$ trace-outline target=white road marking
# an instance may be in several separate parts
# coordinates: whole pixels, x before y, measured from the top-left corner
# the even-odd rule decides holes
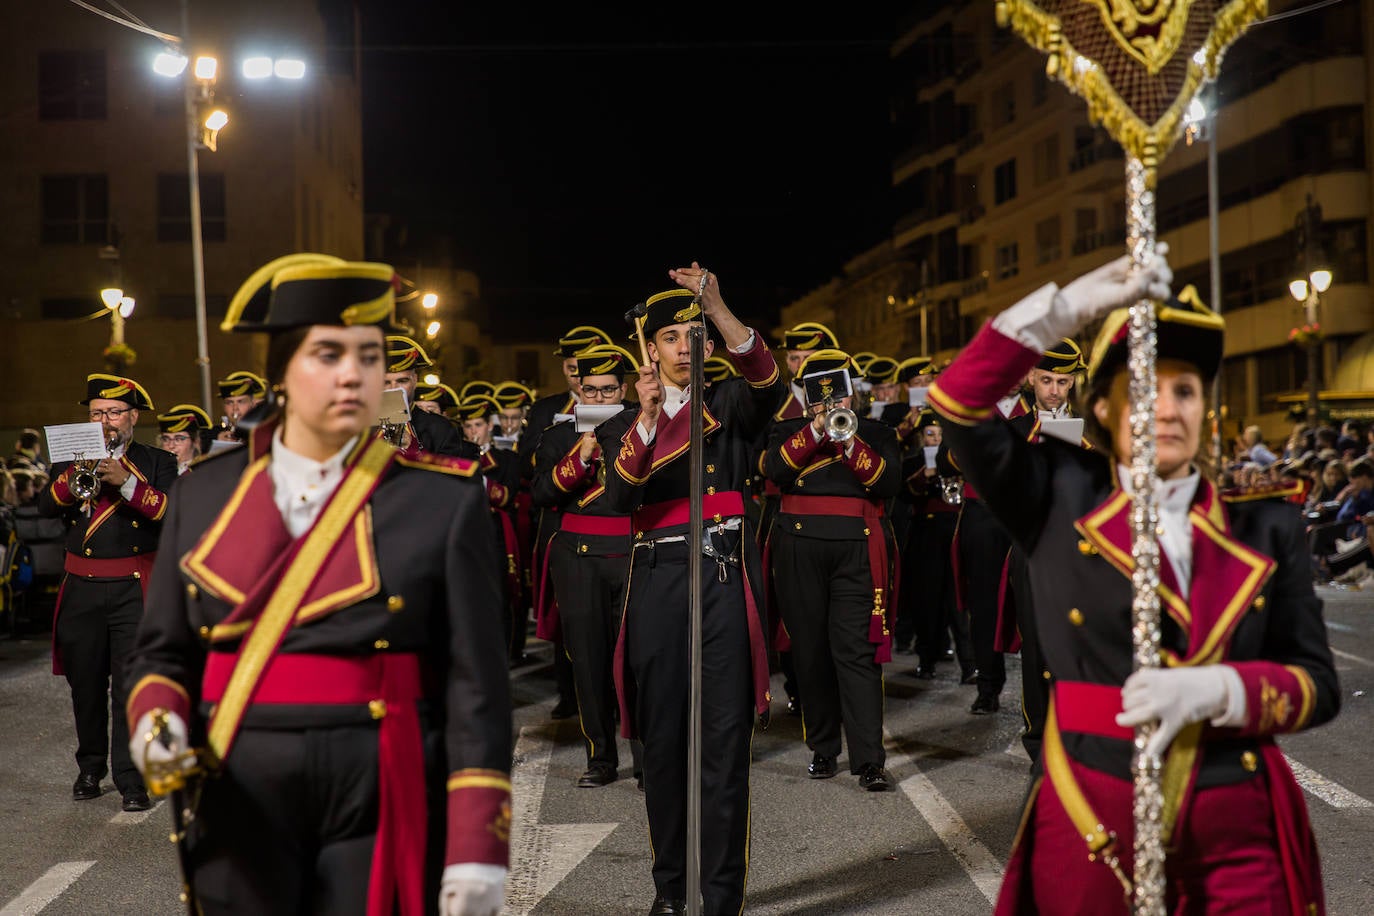
[[[1374,803],[1358,795],[1289,757],[1288,763],[1301,787],[1309,793],[1336,808],[1374,808]]]
[[[130,825],[143,823],[163,806],[165,800],[157,800],[149,810],[138,812],[129,812],[121,811],[111,818],[109,823],[113,825]]]
[[[38,913],[59,896],[84,873],[96,863],[95,861],[78,861],[60,863],[52,867],[23,891],[20,895],[0,909],[0,916],[31,916]]]
[[[1002,881],[1003,871],[1000,860],[980,841],[951,804],[920,770],[917,757],[900,752],[892,753],[892,744],[889,736],[888,768],[908,767],[916,772],[901,781],[900,788],[919,813],[962,867],[977,888],[991,905],[996,902]]]
[[[1359,656],[1333,648],[1332,646],[1331,652],[1336,656],[1359,664],[1368,667],[1374,667],[1374,662]]]
[[[1325,626],[1329,629],[1345,633],[1353,633],[1358,631],[1352,626],[1331,621],[1325,621]]]
[[[543,795],[554,744],[552,733],[557,724],[522,727],[515,749],[512,773],[512,815],[510,861],[505,914],[509,916],[526,916],[617,827],[618,823],[539,824]]]

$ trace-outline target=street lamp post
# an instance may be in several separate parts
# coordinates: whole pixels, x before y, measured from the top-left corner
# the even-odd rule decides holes
[[[133,350],[126,345],[124,333],[125,321],[135,309],[135,298],[124,295],[123,289],[116,287],[109,287],[101,290],[100,295],[102,302],[110,312],[111,332],[110,342],[105,351],[107,369],[114,374],[125,374],[128,365],[132,360]]]
[[[1295,279],[1289,283],[1290,294],[1305,307],[1305,325],[1302,331],[1302,341],[1307,351],[1307,395],[1306,421],[1309,428],[1315,432],[1320,422],[1320,409],[1319,394],[1321,386],[1320,371],[1320,349],[1322,345],[1322,337],[1319,319],[1320,295],[1330,287],[1333,277],[1331,270],[1318,269],[1310,272],[1306,279]]]
[[[1210,304],[1217,314],[1223,311],[1219,249],[1219,194],[1217,136],[1216,131],[1217,87],[1214,81],[1209,88],[1207,102],[1194,98],[1185,118],[1187,125],[1185,132],[1186,141],[1189,145],[1199,139],[1207,142],[1207,174]],[[1218,372],[1212,382],[1211,401],[1214,467],[1220,468],[1222,461],[1222,430],[1223,372]]]

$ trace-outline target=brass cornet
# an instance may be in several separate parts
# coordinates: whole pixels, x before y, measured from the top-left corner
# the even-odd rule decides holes
[[[76,453],[74,463],[74,471],[69,484],[70,491],[79,499],[84,502],[94,499],[100,493],[102,482],[95,471],[100,459],[86,459],[83,453]],[[107,454],[113,456],[115,440],[111,439],[107,444]]]

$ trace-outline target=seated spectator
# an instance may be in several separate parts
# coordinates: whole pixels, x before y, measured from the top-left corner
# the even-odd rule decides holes
[[[1263,467],[1267,467],[1276,461],[1277,457],[1265,444],[1261,428],[1255,425],[1247,426],[1243,434],[1243,439],[1246,449],[1246,458],[1250,461]]]
[[[1349,470],[1350,479],[1341,496],[1342,500],[1336,521],[1346,524],[1346,539],[1356,539],[1366,537],[1364,517],[1374,512],[1374,462],[1362,458],[1354,463]]]
[[[1315,513],[1322,504],[1334,502],[1350,482],[1344,466],[1340,461],[1328,461],[1322,467],[1317,484],[1309,495],[1306,511]]]
[[[1305,424],[1300,423],[1295,425],[1293,430],[1284,447],[1282,458],[1289,461],[1300,458],[1314,451],[1315,438],[1312,432]]]
[[[1333,428],[1324,426],[1319,428],[1315,435],[1316,442],[1315,447],[1319,454],[1324,451],[1329,450],[1336,454],[1340,454],[1336,451],[1336,447],[1339,437],[1338,432]]]
[[[1339,437],[1335,446],[1338,453],[1345,459],[1357,458],[1364,454],[1365,449],[1364,440],[1364,432],[1358,421],[1348,419],[1342,423]]]

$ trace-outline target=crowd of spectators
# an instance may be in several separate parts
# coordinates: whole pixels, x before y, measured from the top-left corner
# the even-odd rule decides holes
[[[55,586],[61,577],[64,529],[61,520],[39,517],[36,502],[37,496],[49,482],[49,465],[43,456],[41,435],[34,429],[24,429],[15,443],[13,451],[0,467],[0,620],[11,633],[17,628],[19,609],[26,606],[30,616],[41,612],[41,596]]]
[[[1368,426],[1349,418],[1337,428],[1324,426],[1314,429],[1298,423],[1280,449],[1268,446],[1258,426],[1247,427],[1233,444],[1231,460],[1222,470],[1222,487],[1253,491],[1276,489],[1290,491],[1288,498],[1302,507],[1307,524],[1308,545],[1317,582],[1336,582],[1360,588],[1374,588],[1374,558],[1369,545],[1368,526],[1374,525],[1374,423]]]

